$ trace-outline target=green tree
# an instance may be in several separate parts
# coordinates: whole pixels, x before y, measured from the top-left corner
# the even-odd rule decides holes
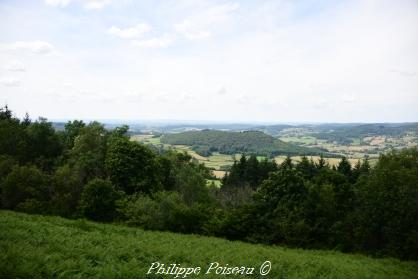
[[[269,243],[285,243],[291,245],[305,245],[308,241],[308,227],[304,220],[304,213],[303,204],[306,199],[308,192],[304,180],[298,171],[292,168],[287,167],[280,168],[278,172],[271,173],[270,177],[263,182],[255,196],[255,215],[259,222],[254,228],[253,238]]]
[[[108,222],[113,220],[116,215],[116,201],[121,198],[121,194],[117,191],[114,188],[110,181],[98,178],[95,178],[87,183],[82,192],[80,204],[80,208],[84,215],[89,219],[96,221]]]
[[[337,167],[337,171],[346,176],[349,181],[353,182],[353,177],[352,168],[350,163],[347,159],[346,157],[342,157],[342,158],[339,163]]]
[[[67,163],[66,165],[60,166],[54,173],[51,178],[51,183],[52,187],[51,194],[50,209],[51,213],[67,217],[73,217],[77,215],[77,210],[81,196],[83,185],[79,174],[76,170],[71,168]]]
[[[385,155],[381,155],[376,166],[371,172],[367,179],[360,179],[356,186],[357,198],[354,226],[354,242],[357,250],[367,251],[382,255],[386,255],[408,259],[418,259],[418,172],[418,150],[415,148],[398,151],[392,151]]]
[[[65,129],[63,135],[64,140],[63,138],[64,145],[67,150],[71,150],[73,148],[75,140],[81,133],[81,132],[86,125],[85,124],[82,120],[75,120],[73,121],[69,121],[64,125]]]
[[[290,156],[288,155],[284,161],[280,164],[280,168],[285,169],[293,169],[294,166],[292,160]]]
[[[4,108],[0,108],[0,154],[4,155],[8,155],[14,157],[18,161],[22,163],[28,163],[30,158],[28,158],[30,153],[28,136],[24,125],[21,125],[20,120],[14,117],[13,116],[11,111],[10,111],[7,106]]]
[[[301,160],[296,166],[296,170],[300,172],[305,179],[311,179],[315,176],[316,172],[316,168],[313,162],[309,160],[308,159],[306,156],[302,156]]]
[[[62,152],[62,147],[61,142],[50,122],[43,118],[38,118],[40,119],[26,127],[28,137],[29,153],[28,151],[29,161],[35,163],[43,169],[50,170],[52,169],[55,163],[54,161]]]
[[[136,192],[152,193],[163,189],[159,177],[159,166],[156,159],[156,155],[147,147],[139,143],[130,141],[127,137],[115,134],[111,136],[109,142],[105,161],[107,172],[111,180],[114,185],[128,194],[132,194]]]
[[[22,166],[14,165],[10,172],[4,179],[1,184],[2,204],[5,208],[19,210],[31,213],[42,213],[46,211],[45,207],[49,197],[48,178],[35,166]]]
[[[310,227],[310,243],[307,245],[311,248],[334,248],[339,241],[340,234],[338,230],[339,228],[338,217],[337,213],[338,209],[338,204],[335,191],[335,186],[328,184],[317,185],[319,184],[307,183],[308,195],[305,203],[304,204],[305,217]]]
[[[93,122],[88,125],[80,129],[80,133],[75,139],[73,147],[69,153],[69,162],[71,167],[77,170],[80,175],[80,178],[83,184],[96,177],[105,177],[105,172],[104,165],[106,152],[107,132],[103,125],[97,122]]]
[[[209,195],[208,190],[206,186],[206,181],[204,175],[199,170],[197,166],[193,164],[185,164],[177,169],[176,174],[176,183],[175,190],[179,192],[183,199],[185,203],[189,206],[197,202],[205,203],[209,201]]]
[[[255,155],[251,155],[248,159],[246,163],[246,167],[244,177],[246,181],[248,181],[249,184],[251,188],[256,189],[258,185],[260,182],[260,173],[259,162],[256,156]]]
[[[320,157],[316,165],[317,169],[319,169],[319,170],[324,168],[328,166],[328,165],[323,156],[323,154],[320,154]]]

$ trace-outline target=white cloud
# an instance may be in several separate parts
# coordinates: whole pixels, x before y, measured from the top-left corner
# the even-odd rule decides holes
[[[56,7],[64,7],[68,6],[71,2],[78,2],[82,4],[83,8],[91,10],[100,10],[104,8],[106,6],[112,3],[112,0],[77,0],[79,1],[71,0],[45,0],[45,4]]]
[[[175,24],[174,27],[176,31],[182,34],[188,39],[192,40],[203,39],[211,36],[211,32],[206,30],[199,30],[199,27],[190,20],[188,19],[187,19],[182,22],[178,24]]]
[[[72,0],[45,0],[45,4],[52,6],[56,6],[63,7],[67,6]]]
[[[117,118],[130,117],[227,120],[304,121],[409,121],[418,119],[417,105],[418,99],[418,51],[418,2],[414,0],[395,1],[381,0],[320,1],[320,5],[307,1],[245,1],[219,5],[219,1],[198,0],[158,1],[131,1],[132,5],[125,4],[128,0],[113,1],[107,5],[90,4],[90,8],[103,8],[106,12],[94,15],[79,10],[92,1],[72,0],[50,0],[58,9],[46,9],[36,4],[11,1],[7,5],[14,9],[0,9],[0,16],[4,22],[3,42],[13,42],[22,38],[44,38],[60,47],[60,55],[37,56],[21,51],[0,51],[0,72],[7,62],[20,58],[30,70],[24,78],[15,72],[3,72],[1,77],[11,75],[22,79],[22,87],[3,87],[0,94],[8,94],[20,112],[36,109],[39,113],[49,117],[90,117]],[[51,101],[40,93],[65,82],[71,82],[75,86],[110,97],[117,96],[118,101],[105,106],[101,103],[92,109],[88,97],[77,92],[74,97],[66,99],[74,102],[74,110],[69,110],[66,101],[50,107]],[[152,25],[153,30],[140,36],[130,29],[145,20]],[[113,35],[124,38],[138,48],[159,48],[158,51],[142,51],[111,40]],[[195,101],[172,105],[184,91],[194,97]],[[42,48],[22,43],[13,45],[13,49],[23,49],[40,53]],[[136,96],[120,96],[120,92],[140,92],[139,102],[130,101]],[[71,92],[71,88],[59,88],[58,92]],[[21,20],[25,14],[31,19],[29,23]],[[216,113],[202,108],[216,107]],[[187,42],[202,39],[204,43]]]
[[[4,66],[4,69],[10,71],[18,72],[22,72],[26,71],[26,68],[24,64],[19,60],[14,60]]]
[[[400,70],[393,69],[395,70],[391,70],[390,72],[399,74],[400,75],[404,77],[414,77],[416,76],[416,72],[412,71]]]
[[[143,35],[151,30],[151,28],[148,24],[144,23],[141,23],[131,27],[123,29],[113,26],[108,29],[107,32],[112,35],[117,36],[121,38],[128,39],[137,38],[143,36]]]
[[[30,51],[37,54],[46,54],[51,52],[55,49],[54,48],[50,43],[42,41],[36,40],[38,41],[18,41],[14,43],[8,44],[1,44],[0,47],[4,49],[17,50],[25,50]]]
[[[318,110],[326,109],[330,107],[330,103],[327,99],[321,98],[317,98],[309,101],[309,104],[315,109],[320,109]]]
[[[357,103],[358,99],[351,95],[344,94],[342,97],[342,101],[345,103],[352,104]]]
[[[169,46],[173,43],[173,37],[168,34],[164,34],[164,35],[160,37],[156,37],[148,39],[142,40],[132,41],[132,46],[143,48],[165,48]]]
[[[2,77],[4,78],[0,78],[0,83],[5,86],[11,87],[15,87],[20,86],[21,82],[20,79],[12,77]]]
[[[174,29],[188,39],[191,40],[205,39],[211,36],[213,32],[210,30],[225,26],[232,13],[239,9],[239,3],[227,3],[220,5],[216,5],[203,8],[202,10],[196,11],[194,15],[188,17],[181,22],[174,25]]]
[[[85,9],[96,10],[100,10],[104,7],[108,5],[113,1],[110,0],[98,0],[94,1],[85,1],[84,7]]]
[[[246,95],[240,94],[242,95],[238,95],[236,98],[236,102],[240,104],[247,104],[251,103],[251,98],[247,95]]]

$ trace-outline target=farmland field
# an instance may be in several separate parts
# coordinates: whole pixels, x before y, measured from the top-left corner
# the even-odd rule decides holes
[[[241,154],[230,155],[217,152],[213,152],[212,155],[206,157],[199,154],[186,145],[178,145],[162,144],[160,140],[162,137],[154,137],[151,135],[145,134],[147,135],[135,135],[130,138],[133,140],[142,142],[145,144],[151,144],[157,146],[162,146],[167,149],[170,148],[183,152],[184,151],[200,162],[205,164],[205,166],[213,170],[213,173],[216,178],[220,179],[225,175],[226,171],[233,164],[234,159],[239,160]],[[358,161],[359,159],[363,159],[365,154],[364,152],[375,147],[367,146],[357,146],[354,144],[359,144],[361,140],[357,140],[352,146],[334,145],[325,143],[323,140],[317,140],[313,137],[309,136],[288,136],[280,138],[284,141],[309,145],[318,144],[322,147],[324,147],[331,151],[344,154],[352,154],[347,158],[353,167]],[[341,158],[334,158],[324,157],[325,161],[331,165],[329,166],[337,166]],[[274,158],[276,163],[280,164],[285,160],[286,156],[281,155]],[[377,160],[377,156],[369,156],[369,161],[372,166]],[[301,160],[301,156],[291,156],[292,162],[298,162]],[[319,160],[319,156],[306,156],[316,162]],[[266,156],[257,156],[257,160],[264,160]],[[375,138],[370,138],[365,140],[371,141]]]
[[[185,151],[189,153],[194,158],[205,164],[207,167],[219,170],[221,166],[229,166],[233,164],[234,158],[239,159],[241,154],[230,155],[217,152],[213,152],[212,156],[205,157],[198,154],[188,146],[184,145],[176,145],[162,144],[160,140],[162,137],[154,137],[151,135],[135,135],[130,138],[133,140],[142,142],[146,144],[161,145],[167,148],[172,148],[176,150]],[[297,137],[296,135],[291,137],[286,137],[280,138],[284,141],[299,143],[310,144],[321,141],[322,147],[326,147],[332,151],[337,152],[351,151],[353,154],[357,152],[356,156],[349,158],[350,163],[355,164],[358,159],[362,159],[365,153],[361,152],[373,147],[357,146],[335,146],[330,144],[326,144],[321,140],[315,140],[315,138],[308,136]],[[331,165],[337,165],[341,158],[325,158]],[[276,156],[275,159],[278,163],[282,163],[286,156]],[[291,156],[292,160],[296,161],[300,161],[301,156]],[[308,158],[312,158],[314,161],[318,161],[319,156],[308,156]],[[257,156],[258,161],[266,158],[265,156]],[[360,142],[359,139],[356,143]]]
[[[307,136],[299,136],[301,137],[293,136],[287,136],[285,137],[280,137],[280,139],[286,142],[291,142],[304,144],[308,145],[312,144],[316,144],[318,141],[315,137]]]
[[[174,278],[174,276],[146,275],[152,263],[179,264],[183,267],[202,267],[205,273],[210,263],[218,262],[222,265],[254,267],[254,275],[248,278],[401,278],[417,278],[418,270],[418,262],[404,262],[393,259],[375,259],[360,255],[353,255],[330,251],[307,250],[233,242],[217,238],[191,235],[184,235],[165,232],[155,232],[115,225],[100,224],[82,220],[70,220],[57,217],[30,215],[0,210],[0,278],[168,278]],[[272,267],[267,276],[261,276],[259,272],[261,264],[266,261],[270,261]],[[190,276],[186,278],[220,278],[225,277],[212,273],[202,275],[198,276]]]

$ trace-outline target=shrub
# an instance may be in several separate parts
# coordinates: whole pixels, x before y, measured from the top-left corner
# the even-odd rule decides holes
[[[113,186],[110,181],[98,178],[97,178],[90,181],[84,188],[81,196],[80,207],[85,217],[92,220],[106,222],[112,221],[114,219],[116,212],[116,201],[121,198],[121,193],[115,190]]]
[[[41,213],[44,211],[43,206],[48,199],[47,176],[42,173],[36,166],[21,166],[15,165],[3,181],[1,186],[2,198],[2,205],[6,208],[20,210],[31,213]]]

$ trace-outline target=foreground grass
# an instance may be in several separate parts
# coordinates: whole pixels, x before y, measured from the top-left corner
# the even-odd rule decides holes
[[[80,220],[69,220],[57,217],[30,215],[0,210],[0,278],[174,278],[174,275],[146,275],[151,263],[156,261],[167,264],[174,263],[180,264],[184,267],[203,267],[200,276],[190,276],[186,278],[221,278],[226,276],[213,274],[204,275],[209,264],[216,261],[223,265],[255,267],[255,275],[250,278],[418,278],[418,262],[403,262],[393,259],[373,259],[365,256],[344,254],[330,251],[312,251],[255,245],[207,237],[159,232],[152,232],[122,226],[101,224]],[[267,260],[271,261],[272,268],[268,276],[260,276],[259,271],[260,265]],[[243,277],[237,275],[229,277]]]

